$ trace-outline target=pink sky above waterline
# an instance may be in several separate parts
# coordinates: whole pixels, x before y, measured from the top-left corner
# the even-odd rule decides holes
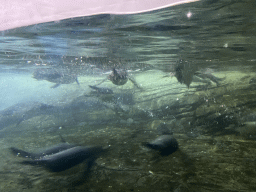
[[[185,3],[193,2],[199,0],[131,0],[10,0],[2,0],[0,7],[0,31],[25,26],[41,23],[53,21],[57,21],[69,18],[76,17],[86,16],[100,14],[131,14],[150,11],[167,7]]]

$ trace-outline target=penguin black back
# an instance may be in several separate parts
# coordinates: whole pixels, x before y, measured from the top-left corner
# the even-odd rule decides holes
[[[77,146],[72,148],[50,155],[46,155],[39,159],[23,161],[22,164],[35,165],[40,165],[44,167],[53,172],[60,172],[68,169],[76,165],[81,163],[86,160],[95,159],[95,156],[102,152],[104,148],[100,147],[85,147]]]
[[[159,151],[161,155],[169,155],[177,151],[178,147],[178,143],[176,139],[171,135],[163,135],[156,138],[156,139],[150,142],[145,143],[144,145],[149,148]]]

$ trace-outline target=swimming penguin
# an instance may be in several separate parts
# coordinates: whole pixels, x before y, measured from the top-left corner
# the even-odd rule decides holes
[[[62,84],[70,84],[74,82],[76,82],[79,86],[78,78],[77,80],[77,75],[70,72],[59,69],[48,68],[45,68],[41,69],[36,69],[33,73],[33,78],[37,79],[38,80],[46,80],[50,82],[55,83],[51,88],[56,88]]]
[[[47,149],[42,150],[39,152],[35,153],[27,152],[17,148],[13,147],[10,148],[11,152],[15,155],[22,157],[33,159],[38,159],[44,156],[49,155],[53,155],[51,154],[57,153],[64,150],[75,147],[76,145],[67,143],[61,135],[59,135],[62,143],[55,145]]]
[[[158,131],[164,134],[158,137],[154,140],[150,142],[143,143],[143,145],[149,148],[159,151],[161,155],[169,155],[175,152],[178,148],[178,144],[177,140],[173,137],[171,132],[168,129],[165,124],[161,124],[157,129],[158,129]]]
[[[181,60],[175,67],[175,76],[177,79],[179,83],[187,85],[188,89],[189,88],[191,83],[192,83],[193,77],[196,70],[194,66],[189,64],[190,63],[184,62]]]
[[[126,84],[129,79],[137,88],[142,89],[137,83],[135,80],[135,79],[128,75],[127,71],[123,69],[119,69],[113,68],[112,71],[107,78],[107,79],[105,79],[96,85],[99,85],[106,81],[108,79],[114,84],[117,85],[122,85]]]
[[[152,149],[157,150],[159,151],[161,155],[169,155],[175,152],[178,148],[178,143],[176,139],[171,135],[164,135],[160,136],[154,140],[150,142],[143,144],[147,147]]]
[[[73,145],[66,143],[62,143],[57,145],[56,145],[50,148],[37,153],[33,153],[24,151],[16,148],[15,147],[11,147],[10,149],[13,154],[19,156],[34,159],[38,159],[42,157],[47,155],[51,155],[65,150],[71,148],[75,147],[77,145]]]
[[[112,72],[108,77],[108,78],[113,84],[118,85],[124,85],[128,80],[128,75],[126,70],[120,70],[122,69],[116,70],[118,69],[113,68]]]
[[[37,165],[42,166],[53,172],[59,172],[64,171],[72,167],[81,163],[86,160],[88,160],[91,165],[94,160],[95,160],[97,155],[103,151],[103,147],[93,146],[84,147],[80,146],[76,146],[50,155],[46,155],[41,157],[38,159],[30,160],[26,160],[21,162],[22,164],[31,165]]]

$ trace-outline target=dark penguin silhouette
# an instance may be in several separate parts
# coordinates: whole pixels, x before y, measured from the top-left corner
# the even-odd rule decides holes
[[[145,142],[145,146],[152,149],[157,150],[159,151],[161,155],[169,155],[175,152],[178,148],[178,143],[176,139],[171,135],[163,135],[161,136],[160,136],[154,140],[150,142],[146,143]]]
[[[221,81],[225,79],[226,78],[219,78],[208,72],[208,73],[205,71],[198,71],[197,67],[194,65],[185,61],[180,60],[178,64],[176,65],[174,70],[175,76],[177,79],[179,83],[187,85],[188,89],[193,80],[194,82],[195,80],[194,76],[198,77],[201,79],[207,79],[217,84],[217,86],[219,86]]]
[[[11,147],[10,149],[13,154],[19,156],[33,159],[39,159],[43,157],[43,156],[50,155],[66,150],[70,148],[72,148],[76,146],[77,145],[73,145],[66,143],[62,143],[57,145],[56,145],[48,149],[41,151],[43,152],[34,153],[28,152],[18,149],[14,147]]]
[[[46,155],[38,159],[32,160],[26,160],[20,163],[23,163],[21,164],[33,165],[37,165],[42,166],[53,172],[59,172],[64,171],[72,167],[81,163],[86,160],[90,161],[87,163],[91,164],[96,159],[96,155],[97,155],[103,151],[103,147],[92,146],[88,147],[76,146],[77,147],[70,148],[54,154],[50,155]]]
[[[61,135],[60,134],[61,141],[64,143],[59,144],[47,149],[37,153],[34,153],[28,152],[12,147],[10,149],[12,153],[18,156],[29,158],[29,160],[22,161],[21,164],[34,165],[42,166],[53,172],[60,172],[70,168],[86,160],[87,160],[87,169],[89,170],[93,164],[97,157],[97,155],[105,150],[100,146],[89,146],[85,147],[74,145],[69,144],[63,139]]]
[[[117,69],[113,68],[111,73],[107,78],[107,79],[105,79],[96,85],[99,85],[106,81],[108,79],[114,84],[117,85],[122,85],[126,84],[129,79],[137,88],[141,89],[141,88],[137,83],[135,80],[135,79],[128,75],[127,71],[123,69]]]
[[[10,148],[11,152],[15,155],[22,157],[33,159],[39,159],[43,157],[43,156],[50,155],[63,151],[70,148],[76,147],[77,145],[67,143],[61,135],[59,135],[62,143],[58,144],[46,149],[44,149],[39,152],[35,153],[23,151],[23,150],[13,147]]]
[[[161,155],[165,155],[163,156],[169,155],[175,152],[178,148],[178,144],[177,140],[173,137],[171,132],[170,132],[165,124],[162,124],[157,128],[159,132],[163,134],[152,141],[150,142],[143,143],[143,145],[149,148],[159,151]]]
[[[184,84],[189,88],[191,83],[193,79],[194,73],[196,72],[196,68],[192,64],[185,62],[181,60],[175,67],[175,76],[177,79],[179,83]]]
[[[43,69],[39,69],[35,70],[33,74],[33,78],[37,79],[38,80],[46,80],[53,83],[57,83],[55,85],[50,88],[56,88],[62,84],[69,84],[75,82],[79,85],[79,83],[76,75],[71,73],[70,72],[58,69],[49,68],[45,68]]]
[[[118,70],[114,68],[113,69],[112,73],[108,76],[108,78],[113,84],[118,85],[124,85],[128,80],[128,75],[126,70],[122,70],[120,69]]]

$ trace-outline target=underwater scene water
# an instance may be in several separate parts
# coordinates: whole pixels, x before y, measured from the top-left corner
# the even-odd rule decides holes
[[[142,192],[155,191],[159,192],[172,191],[176,192],[199,191],[256,191],[256,35],[256,1],[209,0],[196,2],[144,13],[129,15],[96,15],[34,25],[1,32],[0,65],[0,148],[0,191],[77,191],[100,192],[114,191],[123,192],[138,191]]]

